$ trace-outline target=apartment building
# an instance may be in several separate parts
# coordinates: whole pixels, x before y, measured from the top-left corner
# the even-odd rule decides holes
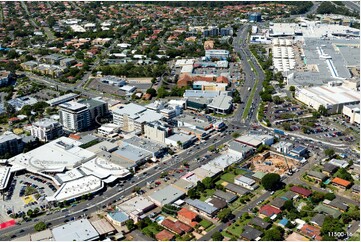
[[[60,122],[64,127],[64,129],[71,131],[78,131],[83,130],[88,127],[90,126],[90,113],[87,106],[85,104],[81,104],[73,101],[71,101],[59,105],[60,109],[59,108]]]
[[[9,131],[5,131],[0,137],[0,156],[4,156],[6,154],[14,155],[19,153],[23,151],[24,144],[21,137]]]
[[[63,129],[62,125],[58,122],[50,119],[45,118],[34,123],[33,124],[31,128],[31,135],[38,138],[42,141],[49,141],[59,137],[63,134]]]

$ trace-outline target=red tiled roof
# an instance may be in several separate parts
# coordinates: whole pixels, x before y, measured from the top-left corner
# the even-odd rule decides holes
[[[280,209],[273,207],[267,204],[260,208],[259,212],[262,214],[263,214],[269,217],[273,216],[274,214],[278,214],[282,212]]]
[[[162,230],[162,231],[156,234],[155,237],[157,240],[162,241],[170,241],[172,238],[173,240],[174,234],[166,230]]]
[[[75,140],[80,140],[81,137],[79,135],[71,134],[70,133],[69,138],[71,138]]]
[[[322,239],[322,237],[320,235],[320,229],[310,225],[306,224],[301,228],[301,232],[305,235],[314,239],[314,240],[321,241]]]
[[[168,219],[165,219],[161,224],[161,225],[170,230],[180,235],[184,233],[188,233],[188,232],[192,231],[192,227],[189,226],[179,221],[174,222]]]
[[[194,221],[197,217],[197,214],[195,212],[191,211],[190,210],[186,208],[182,208],[179,212],[178,210],[178,216],[182,216],[192,221],[193,219]]]
[[[293,186],[290,190],[306,197],[310,196],[313,193],[309,190],[301,187],[295,186]]]
[[[337,177],[333,179],[332,182],[342,186],[347,187],[352,183],[348,181],[340,178],[338,177]]]
[[[219,83],[228,83],[229,82],[227,77],[221,76],[220,76],[216,78],[216,82]]]

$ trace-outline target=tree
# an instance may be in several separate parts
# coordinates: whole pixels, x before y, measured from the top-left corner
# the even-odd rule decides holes
[[[321,115],[326,116],[328,115],[328,110],[324,107],[326,106],[320,105],[318,109],[318,111]]]
[[[281,179],[279,174],[273,173],[268,173],[262,178],[261,182],[263,186],[266,190],[270,190],[273,191],[278,189],[279,187],[280,189],[280,183]]]
[[[215,232],[212,236],[212,240],[215,241],[222,241],[224,237],[221,233],[222,232],[217,232],[219,231]]]
[[[213,151],[215,150],[215,146],[213,145],[212,145],[207,149],[212,152]]]
[[[336,198],[335,194],[333,193],[328,193],[324,195],[324,199],[330,200],[331,201]]]
[[[169,204],[165,204],[162,208],[162,212],[166,213],[167,214],[173,215],[177,214],[177,213],[179,209],[176,207]]]
[[[187,195],[192,199],[200,198],[199,197],[199,195],[195,187],[189,190]]]
[[[272,98],[274,103],[277,104],[281,104],[283,101],[279,96],[275,96]]]
[[[332,158],[334,156],[335,152],[333,149],[329,148],[325,150],[324,153],[324,154],[330,158]]]
[[[218,211],[217,217],[223,222],[227,222],[230,217],[231,217],[232,213],[231,209],[229,208],[226,208],[222,209],[219,213]]]
[[[9,114],[9,116],[15,113],[16,111],[14,107],[10,104],[7,102],[4,103],[4,108],[7,114]]]
[[[129,231],[133,230],[136,226],[135,227],[134,220],[132,219],[128,220],[125,222],[125,224],[126,226]]]
[[[203,179],[202,182],[204,185],[206,189],[210,189],[214,187],[214,184],[212,178],[208,177],[207,177]]]
[[[295,86],[290,86],[289,89],[289,91],[294,92],[295,92]]]
[[[259,146],[256,150],[257,153],[261,153],[262,152],[265,150],[269,150],[271,148],[267,145],[265,145],[263,144]]]
[[[325,217],[321,230],[321,234],[323,237],[324,240],[325,238],[325,236],[329,236],[330,232],[345,232],[343,228],[344,226],[345,225],[341,224],[340,220],[336,219],[335,220],[332,216],[328,216],[326,217]],[[330,240],[335,240],[335,238],[334,237],[330,237],[333,238]]]
[[[47,227],[45,223],[44,222],[40,222],[36,224],[35,223],[34,229],[37,231],[41,231],[46,229]]]
[[[324,200],[324,198],[325,194],[320,192],[314,191],[311,196],[311,201],[313,204],[317,204],[322,201]]]
[[[154,88],[150,88],[148,89],[147,89],[146,93],[152,95],[150,96],[155,97],[157,94],[156,90]]]
[[[344,168],[339,168],[337,172],[336,171],[335,176],[348,181],[353,182],[353,179],[351,174],[347,172],[348,171]]]
[[[288,211],[290,211],[294,209],[293,201],[291,200],[287,200],[284,204],[284,208]]]
[[[177,144],[181,149],[183,145],[181,141],[177,141]]]
[[[235,90],[233,93],[233,102],[236,103],[241,103],[241,99],[240,94],[238,90]]]
[[[262,241],[281,241],[283,240],[282,233],[277,229],[268,229],[270,230],[266,230],[263,237],[262,236]]]
[[[239,133],[235,132],[233,134],[232,132],[232,137],[235,139],[239,137],[241,135]]]
[[[33,210],[31,209],[29,209],[26,214],[27,214],[28,217],[32,217],[33,215]]]
[[[7,53],[7,57],[10,59],[14,59],[19,57],[18,53],[13,49],[11,50]]]

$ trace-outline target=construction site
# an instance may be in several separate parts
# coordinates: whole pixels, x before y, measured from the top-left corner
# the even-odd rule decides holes
[[[299,161],[298,161],[287,156],[280,155],[269,151],[266,151],[265,153],[259,154],[252,158],[248,161],[248,165],[252,171],[258,171],[266,173],[276,173],[280,175],[291,172],[296,170],[299,165]]]

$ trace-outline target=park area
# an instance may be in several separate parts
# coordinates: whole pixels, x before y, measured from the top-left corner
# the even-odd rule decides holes
[[[282,175],[288,171],[288,169],[293,169],[297,168],[298,165],[298,161],[289,157],[283,156],[268,151],[263,153],[256,156],[249,160],[251,170],[258,171],[265,173],[278,173],[276,174]],[[288,168],[287,166],[288,163]]]

